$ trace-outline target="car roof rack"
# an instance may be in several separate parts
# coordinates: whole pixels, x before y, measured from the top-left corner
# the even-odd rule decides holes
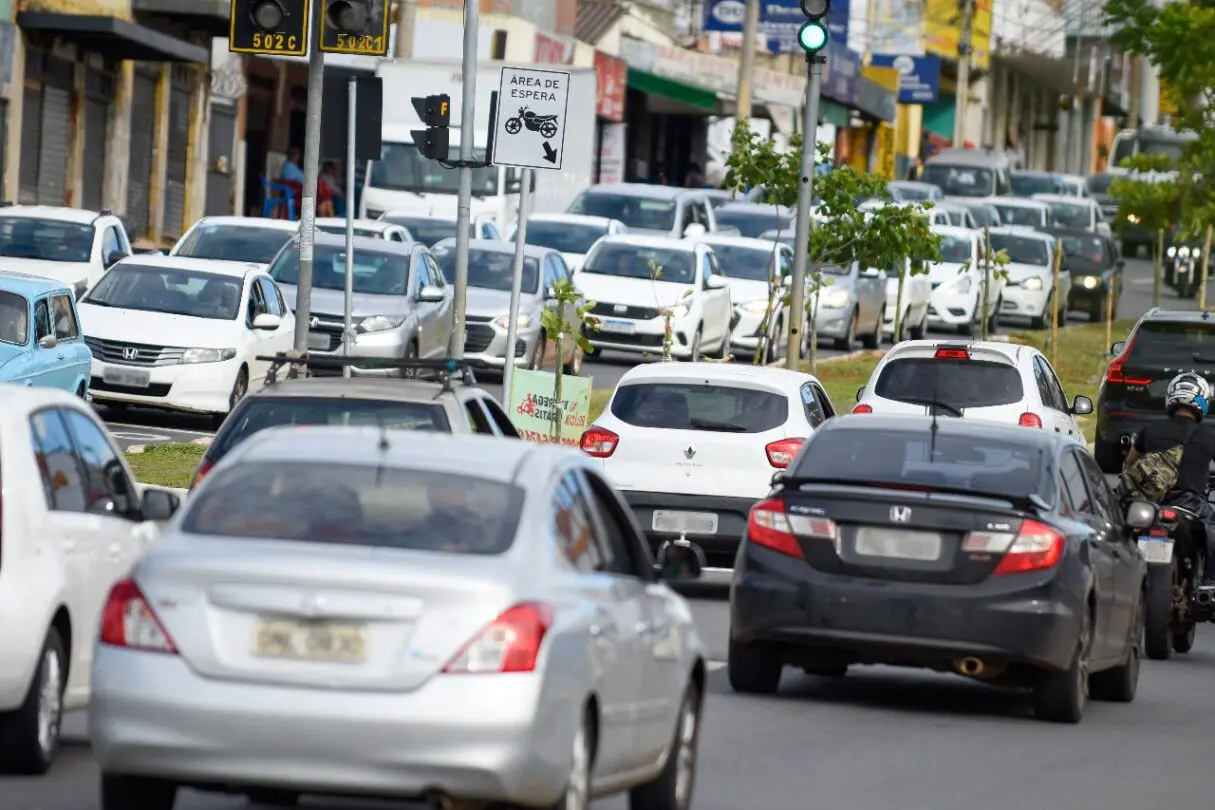
[[[485,360],[448,358],[434,359],[399,359],[371,357],[323,355],[309,353],[288,352],[267,356],[257,356],[257,360],[271,363],[265,378],[265,385],[270,386],[278,381],[280,372],[286,367],[285,379],[292,379],[315,376],[313,370],[340,370],[348,366],[357,366],[364,369],[387,370],[412,370],[415,374],[413,380],[438,382],[442,384],[442,393],[453,392],[452,379],[457,376],[463,385],[471,386],[477,383],[473,370],[492,368]]]

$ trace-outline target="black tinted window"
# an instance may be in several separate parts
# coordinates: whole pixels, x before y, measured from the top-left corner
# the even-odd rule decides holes
[[[694,270],[695,254],[689,249],[681,247],[666,248],[636,245],[625,243],[599,243],[591,252],[581,272],[586,273],[652,280],[656,274],[661,281],[683,284],[692,284],[695,280]]]
[[[1215,329],[1196,323],[1168,323],[1147,321],[1141,325],[1134,335],[1130,356],[1132,363],[1158,365],[1167,367],[1190,366],[1196,362],[1215,362]]]
[[[715,213],[718,226],[736,227],[743,237],[757,238],[769,230],[780,230],[790,226],[791,220],[786,217],[760,213],[737,212],[717,210]]]
[[[585,254],[598,239],[607,234],[607,227],[555,221],[528,221],[525,235],[527,244],[544,247],[564,253]]]
[[[383,220],[404,226],[413,236],[415,240],[428,246],[432,246],[442,240],[448,238],[454,238],[457,234],[457,222],[453,220],[445,220],[389,215]]]
[[[611,402],[611,413],[628,424],[640,427],[748,433],[764,432],[784,424],[788,416],[788,402],[785,396],[766,391],[728,386],[669,383],[621,385]]]
[[[1023,399],[1023,389],[1019,371],[1013,366],[1002,363],[973,360],[924,358],[895,359],[884,367],[875,385],[874,393],[880,397],[893,400],[917,399],[938,401],[960,409],[999,406],[1018,402]]]
[[[1019,196],[1030,196],[1037,193],[1057,193],[1061,188],[1061,182],[1052,175],[1029,174],[1013,173],[1011,177],[1011,182],[1013,193]]]
[[[991,248],[995,251],[1003,250],[1007,253],[1010,263],[1035,265],[1044,267],[1050,265],[1049,250],[1047,244],[1042,238],[996,233],[989,234]]]
[[[175,253],[180,256],[207,259],[269,263],[292,236],[290,232],[275,228],[215,224],[210,225],[203,223],[194,229]]]
[[[249,462],[216,472],[192,498],[181,529],[193,534],[386,547],[397,549],[482,555],[503,553],[511,546],[524,500],[524,490],[518,486],[471,475],[361,465],[274,461]]]
[[[1001,224],[998,220],[998,215],[995,209],[987,206],[974,206],[969,208],[971,215],[979,227],[997,227]]]

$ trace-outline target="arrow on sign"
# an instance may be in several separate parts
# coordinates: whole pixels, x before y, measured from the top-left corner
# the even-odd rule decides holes
[[[544,159],[549,162],[555,164],[557,157],[557,153],[551,146],[548,141],[544,141],[543,146],[545,152]]]

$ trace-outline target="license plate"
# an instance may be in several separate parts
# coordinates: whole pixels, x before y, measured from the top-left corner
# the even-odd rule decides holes
[[[855,550],[857,554],[863,556],[924,561],[935,561],[940,557],[941,547],[941,537],[938,533],[903,531],[863,527],[858,529],[856,537]]]
[[[265,620],[258,623],[253,642],[253,654],[258,657],[308,661],[347,663],[361,663],[366,659],[367,631],[361,626],[324,623],[303,623],[281,620]]]
[[[653,513],[652,524],[652,529],[657,532],[713,535],[717,533],[718,527],[718,516],[712,513],[657,510]]]
[[[1167,537],[1140,536],[1138,542],[1138,548],[1147,563],[1168,563],[1172,562],[1173,540]]]
[[[323,333],[309,333],[307,347],[312,350],[328,350],[330,343],[330,335]]]
[[[609,320],[602,320],[599,325],[601,332],[620,334],[633,334],[635,331],[635,324],[629,321],[607,319]]]
[[[150,384],[150,373],[146,371],[108,367],[104,367],[102,374],[103,382],[118,386],[137,388],[147,388]]]

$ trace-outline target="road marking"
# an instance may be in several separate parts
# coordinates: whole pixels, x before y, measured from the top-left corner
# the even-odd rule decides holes
[[[120,440],[134,442],[150,443],[171,442],[173,437],[169,435],[148,433],[121,431],[111,431],[111,435]]]
[[[1129,284],[1136,286],[1149,286],[1154,284],[1154,279],[1149,278],[1147,279],[1131,279]]]
[[[723,661],[706,661],[706,669],[710,672],[719,670],[726,667],[727,663]]]

